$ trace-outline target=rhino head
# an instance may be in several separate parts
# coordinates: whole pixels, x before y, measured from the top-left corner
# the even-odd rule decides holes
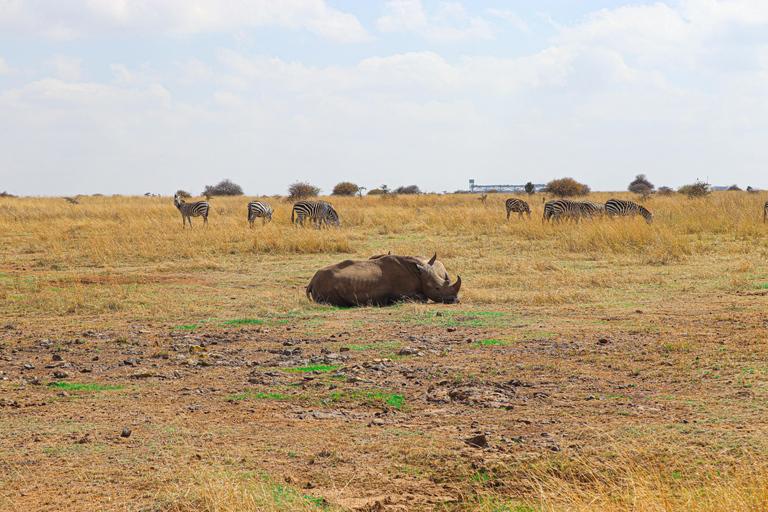
[[[417,264],[417,274],[421,282],[423,294],[429,299],[441,303],[457,303],[460,301],[458,295],[461,285],[461,277],[457,277],[456,283],[452,285],[449,278],[441,264],[442,272],[438,272],[435,266],[436,254],[426,263],[421,263]]]

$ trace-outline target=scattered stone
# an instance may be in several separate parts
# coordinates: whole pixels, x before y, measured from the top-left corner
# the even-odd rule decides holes
[[[120,435],[121,437],[126,438],[130,437],[130,436],[132,432],[130,428],[129,427],[125,427],[122,431]]]
[[[141,363],[140,359],[135,357],[130,357],[126,359],[123,362],[124,365],[134,367],[140,365]]]
[[[53,374],[55,378],[63,379],[68,377],[69,375],[68,371],[58,370],[53,373]]]
[[[378,418],[373,418],[369,425],[370,426],[383,426],[385,423],[382,419]]]
[[[486,436],[483,434],[482,434],[463,440],[468,445],[477,448],[484,448],[489,446]]]
[[[52,356],[52,360],[55,361],[63,361],[63,359],[61,355],[59,354],[53,354]]]
[[[67,397],[71,396],[67,391],[63,390],[58,393],[58,396]]]
[[[340,347],[339,350],[339,352],[346,352],[350,351],[350,348],[348,347]]]
[[[317,486],[312,482],[310,481],[306,484],[305,488],[308,489],[313,489]]]
[[[416,355],[420,352],[418,348],[412,347],[403,347],[398,351],[398,355],[405,356]]]
[[[29,370],[35,369],[35,367],[34,365],[30,363],[27,363],[23,365],[23,367],[24,369]]]
[[[33,377],[31,377],[29,381],[32,385],[40,386],[42,383],[39,378],[40,377],[35,376]]]
[[[600,345],[604,345],[609,343],[609,340],[606,338],[599,338],[597,342]]]
[[[591,394],[585,399],[589,401],[590,400],[594,400],[597,398],[593,395]]]

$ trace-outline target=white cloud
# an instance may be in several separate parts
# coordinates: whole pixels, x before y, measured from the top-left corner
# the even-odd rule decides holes
[[[531,29],[525,21],[518,14],[511,10],[490,8],[485,11],[490,14],[503,19],[512,25],[520,31],[530,35]]]
[[[343,43],[370,41],[370,36],[354,15],[341,12],[330,7],[322,0],[155,0],[148,2],[101,0],[68,0],[64,2],[52,2],[45,0],[0,0],[0,30],[7,35],[33,36],[62,40],[93,36],[140,34],[185,36],[204,33],[233,32],[243,29],[271,26],[279,26],[294,30],[305,29],[327,40]]]
[[[469,15],[459,2],[440,2],[435,12],[428,14],[424,9],[420,0],[388,0],[385,5],[386,13],[377,20],[376,25],[380,31],[387,34],[406,31],[415,32],[429,41],[440,42],[457,41],[477,39],[493,39],[493,32],[490,24],[480,17]]]
[[[44,64],[45,69],[52,73],[52,76],[67,81],[77,81],[81,79],[82,73],[81,67],[83,60],[82,58],[77,58],[61,55],[55,55]]]

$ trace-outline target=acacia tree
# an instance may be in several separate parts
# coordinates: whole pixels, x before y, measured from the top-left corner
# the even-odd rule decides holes
[[[349,182],[340,182],[335,186],[333,190],[332,195],[343,196],[352,196],[357,194],[361,192],[361,187],[353,183]]]
[[[527,195],[532,195],[535,193],[535,187],[534,183],[529,181],[525,185],[524,189]]]
[[[562,178],[562,179],[550,181],[543,190],[546,193],[548,193],[558,197],[566,197],[581,196],[589,194],[591,190],[588,185],[581,184],[572,178]]]
[[[289,186],[288,191],[290,200],[298,200],[316,196],[320,195],[321,189],[308,183],[304,182],[297,182]]]
[[[215,196],[242,196],[244,193],[242,187],[227,179],[225,179],[215,185],[206,185],[205,189],[201,195],[208,197]]]
[[[639,195],[644,199],[648,198],[654,191],[655,187],[650,181],[648,181],[645,174],[640,174],[628,185],[628,190]]]

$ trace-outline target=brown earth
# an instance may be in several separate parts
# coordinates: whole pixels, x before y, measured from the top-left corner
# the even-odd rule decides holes
[[[597,465],[620,445],[629,453],[638,445],[650,464],[671,450],[709,466],[728,467],[749,447],[766,448],[766,339],[768,312],[762,295],[734,293],[717,297],[687,294],[684,299],[663,298],[642,309],[618,305],[600,310],[575,307],[504,308],[481,313],[468,306],[419,305],[420,321],[405,321],[401,309],[341,310],[345,325],[313,336],[304,319],[289,317],[264,325],[177,326],[153,323],[93,321],[93,327],[75,328],[32,322],[21,329],[11,323],[0,331],[0,428],[0,508],[8,510],[165,510],[212,474],[258,474],[350,510],[419,510],[460,503],[473,493],[491,491],[511,499],[535,499],[538,491],[525,473],[535,465],[591,460]]]

